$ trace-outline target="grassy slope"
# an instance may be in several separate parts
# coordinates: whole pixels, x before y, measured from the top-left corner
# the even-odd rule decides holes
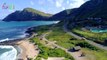
[[[28,11],[29,12],[30,12],[41,15],[42,16],[47,16],[48,17],[53,15],[49,14],[36,10],[32,8],[25,8],[24,10]]]
[[[74,28],[72,31],[77,34],[81,36],[87,37],[86,38],[91,40],[94,41],[102,43],[104,43],[107,38],[107,33],[94,33],[88,30],[82,30],[79,28]]]
[[[40,35],[47,32],[47,30],[48,32],[50,28],[48,28],[52,26],[50,25],[43,25],[45,26],[40,26],[36,27],[33,31],[38,33],[38,35]]]
[[[75,40],[72,44],[70,41],[70,39],[72,39],[74,38],[72,37],[63,31],[62,30],[60,27],[54,27],[52,31],[46,38],[49,40],[54,41],[58,41],[56,43],[61,46],[66,48],[70,48],[74,46],[73,44],[74,42],[75,44]],[[72,41],[73,41],[74,40],[72,40]]]
[[[86,56],[90,59],[89,60],[107,60],[107,51],[102,50],[100,51],[88,50],[90,49],[85,48],[81,51],[85,51],[83,52],[87,54]],[[90,58],[90,57],[91,57],[92,58]]]
[[[74,46],[78,45],[83,47],[82,50],[84,52],[85,52],[87,57],[91,60],[107,60],[106,55],[107,55],[107,51],[102,50],[91,45],[84,41],[78,40],[69,35],[62,30],[61,25],[56,25],[58,26],[54,26],[53,29],[51,26],[52,31],[46,38],[50,40],[51,41],[56,41],[57,44],[63,47],[68,48],[68,49],[73,47]],[[48,31],[49,30],[45,30],[47,28],[44,29],[45,28],[41,29],[45,31],[44,32],[44,33]],[[38,29],[40,28],[39,26]],[[41,31],[40,29],[39,32]],[[50,27],[46,27],[48,28]]]
[[[38,38],[33,38],[32,37],[31,42],[34,42],[36,46],[37,44],[40,50],[40,53],[36,59],[34,60],[41,60],[41,58],[47,59],[49,57],[65,57],[67,59],[65,60],[70,60],[68,59],[73,60],[74,60],[73,57],[68,54],[64,51],[58,48],[55,48],[53,49],[44,45],[42,41]]]

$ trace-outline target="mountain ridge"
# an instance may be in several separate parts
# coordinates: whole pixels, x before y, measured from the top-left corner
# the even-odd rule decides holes
[[[50,16],[51,18],[52,14],[48,14],[34,9],[32,8],[26,8],[21,11],[16,11],[10,14],[2,20],[5,21],[26,21],[39,20],[47,20]]]
[[[106,5],[107,7],[107,0],[91,0],[89,1],[88,1],[79,7],[80,8],[69,9],[62,11],[54,15],[48,14],[47,14],[43,12],[38,11],[31,8],[26,8],[22,11],[21,12],[19,11],[20,12],[17,11],[9,15],[4,19],[3,18],[4,21],[13,20],[9,18],[13,18],[16,19],[12,21],[23,21],[24,18],[24,21],[39,20],[70,20],[72,23],[72,21],[75,22],[83,20],[82,21],[89,19],[87,18],[101,18],[106,20],[107,19],[106,15],[107,17],[107,10],[106,12],[107,9]],[[20,18],[20,17],[25,17],[21,19]],[[14,17],[11,16],[12,14],[13,16]]]

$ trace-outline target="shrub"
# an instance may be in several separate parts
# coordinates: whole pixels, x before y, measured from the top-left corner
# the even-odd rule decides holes
[[[80,46],[84,48],[88,48],[92,50],[97,50],[95,51],[100,50],[98,48],[84,41],[85,42],[80,42],[76,44],[76,46]]]

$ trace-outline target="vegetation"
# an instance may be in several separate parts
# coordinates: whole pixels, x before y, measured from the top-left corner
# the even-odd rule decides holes
[[[100,51],[100,49],[84,41],[81,41],[77,43],[76,46],[81,46],[83,48],[87,48],[91,50]]]
[[[67,59],[74,60],[73,57],[68,54],[64,51],[58,48],[55,48],[53,49],[49,47],[44,46],[38,38],[33,38],[32,37],[31,42],[35,42],[36,45],[38,45],[38,47],[40,50],[40,52],[37,58],[35,59],[37,60],[41,60],[41,58],[47,59],[49,57],[65,57]]]
[[[26,8],[21,11],[16,11],[10,14],[2,20],[5,21],[37,21],[40,20],[38,21],[45,20],[46,20],[51,16],[53,15],[49,14],[36,10],[32,8]]]
[[[79,40],[70,35],[63,31],[62,27],[61,27],[63,23],[61,23],[56,25],[52,26],[54,25],[48,26],[49,25],[45,26],[41,26],[37,27],[34,31],[38,33],[40,35],[45,33],[49,31],[49,29],[50,29],[53,31],[49,33],[46,37],[48,40],[52,41],[61,46],[65,48],[69,49],[76,46],[80,46],[84,48],[88,48],[92,50],[97,50],[99,49],[89,44],[83,40]],[[50,28],[50,27],[51,27],[52,28]]]
[[[57,44],[65,48],[69,49],[76,46],[80,46],[84,48],[87,48],[91,50],[97,50],[95,51],[99,50],[99,49],[89,44],[83,40],[79,40],[68,34],[63,31],[61,27],[53,27],[55,28],[51,30],[53,31],[47,36],[47,39],[52,41],[56,41],[56,45]]]
[[[107,51],[101,50],[100,51],[90,50],[86,48],[83,48],[82,51],[87,54],[86,55],[89,59],[90,60],[107,60],[107,57],[106,59],[107,55]]]
[[[40,35],[47,32],[48,30],[49,32],[49,30],[51,26],[52,25],[43,25],[45,26],[40,26],[36,27],[33,31],[38,33],[38,35]]]
[[[48,27],[44,26],[46,28],[43,28],[43,26],[40,27],[38,27],[38,33],[39,32],[43,31],[41,32],[44,33],[45,33],[49,31],[49,27],[52,31],[52,32],[49,33],[46,37],[47,39],[54,42],[54,40],[57,45],[58,43],[58,45],[63,47],[69,49],[76,46],[81,46],[82,47],[82,51],[85,53],[87,58],[89,58],[89,60],[107,60],[106,55],[107,55],[107,51],[100,49],[94,46],[89,44],[83,40],[80,40],[76,39],[63,31],[61,25],[62,27],[62,23],[60,24],[59,24],[52,26],[51,24],[51,29],[50,26],[46,26]],[[46,53],[44,53],[41,55],[42,54],[38,55],[37,59],[40,59],[41,57],[41,56],[45,58],[47,58],[47,56],[53,56],[51,57],[56,56],[61,56],[64,54],[61,52],[65,52],[59,49],[51,49],[48,47],[46,47],[42,48],[44,47],[40,48],[40,49],[47,50],[45,51]],[[36,38],[33,40],[37,43],[37,41],[41,42],[39,40],[35,40],[36,39],[38,38]],[[60,53],[57,52],[61,51],[60,52]],[[59,54],[62,53],[61,55]],[[47,55],[42,55],[45,54]],[[60,55],[55,55],[58,54]],[[68,58],[70,57],[65,57]],[[47,51],[48,51],[47,53],[46,51]],[[40,31],[39,29],[40,28]]]
[[[76,28],[72,29],[72,31],[73,32],[88,39],[96,42],[104,45],[106,44],[107,34],[107,33],[94,33],[88,30],[83,30],[80,28]]]
[[[33,13],[38,14],[42,16],[51,16],[51,14],[47,14],[43,12],[36,10],[32,8],[25,8],[24,11],[32,12]]]
[[[54,41],[58,41],[55,43],[61,46],[66,48],[70,48],[74,46],[70,41],[70,39],[72,39],[77,40],[75,39],[63,31],[61,27],[54,27],[52,31],[46,38],[49,40]],[[74,43],[75,43],[75,42],[74,41]]]

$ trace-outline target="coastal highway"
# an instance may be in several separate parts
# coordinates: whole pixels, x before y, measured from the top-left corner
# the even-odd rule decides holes
[[[66,22],[63,26],[63,30],[67,33],[76,38],[81,40],[82,39],[83,39],[90,44],[101,49],[106,50],[107,50],[107,46],[102,46],[104,45],[99,44],[87,39],[84,37],[82,37],[73,33],[74,32],[70,31],[69,30],[67,27],[68,22]]]

